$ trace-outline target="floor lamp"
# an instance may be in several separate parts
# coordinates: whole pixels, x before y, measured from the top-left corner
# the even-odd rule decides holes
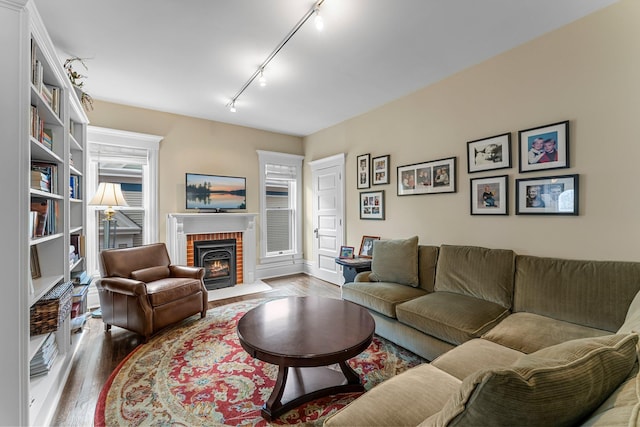
[[[114,183],[107,183],[100,183],[96,193],[89,203],[89,205],[107,207],[104,211],[105,217],[103,221],[103,249],[115,248],[117,222],[114,216],[115,213],[114,206],[129,206],[122,193],[120,184]]]

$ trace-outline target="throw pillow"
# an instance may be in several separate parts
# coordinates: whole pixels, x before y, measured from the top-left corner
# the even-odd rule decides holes
[[[381,282],[390,282],[417,287],[419,286],[418,267],[418,237],[415,236],[407,239],[389,240],[376,240],[373,244],[373,255],[372,259],[370,280]]]
[[[427,419],[423,425],[443,425],[452,426],[475,425],[510,426],[537,426],[544,425],[567,426],[576,424],[591,413],[624,381],[636,362],[636,345],[639,339],[636,334],[624,335],[614,335],[574,340],[546,348],[522,357],[509,367],[481,370],[465,378],[458,393],[448,401],[440,412]]]

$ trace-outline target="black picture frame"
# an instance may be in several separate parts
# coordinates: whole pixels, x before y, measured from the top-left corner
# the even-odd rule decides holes
[[[473,173],[491,170],[503,169],[511,167],[511,133],[504,133],[499,135],[467,142],[467,159],[468,173]]]
[[[571,215],[575,216],[579,215],[579,174],[571,174],[573,175],[551,176],[516,180],[516,215]]]
[[[569,120],[524,130],[518,131],[519,149],[519,170],[521,173],[534,171],[570,168],[569,145]]]
[[[360,192],[360,219],[375,220],[385,220],[385,194],[384,190],[376,190],[378,191]]]
[[[456,157],[451,157],[443,159],[401,166],[397,166],[397,195],[400,196],[445,193],[456,193]]]
[[[357,156],[357,189],[365,189],[370,188],[370,153]]]
[[[496,176],[470,179],[470,215],[509,215],[508,184],[508,175]]]
[[[372,164],[372,185],[382,185],[390,183],[390,174],[389,176],[390,168],[390,155],[384,155],[382,156],[374,157],[371,162]]]

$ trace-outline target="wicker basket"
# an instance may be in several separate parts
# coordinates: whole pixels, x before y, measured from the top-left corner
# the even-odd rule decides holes
[[[33,336],[55,331],[67,316],[71,309],[72,303],[73,282],[69,281],[58,284],[32,306],[30,312],[30,334]]]

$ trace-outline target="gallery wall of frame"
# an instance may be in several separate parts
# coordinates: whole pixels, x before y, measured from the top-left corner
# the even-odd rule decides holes
[[[579,174],[569,175],[552,175],[530,178],[516,178],[515,183],[516,206],[515,215],[579,215]],[[518,164],[520,174],[570,168],[569,143],[569,120],[518,131]],[[499,175],[470,179],[470,215],[509,215],[509,175]],[[467,162],[469,174],[511,168],[511,132],[467,142]]]

